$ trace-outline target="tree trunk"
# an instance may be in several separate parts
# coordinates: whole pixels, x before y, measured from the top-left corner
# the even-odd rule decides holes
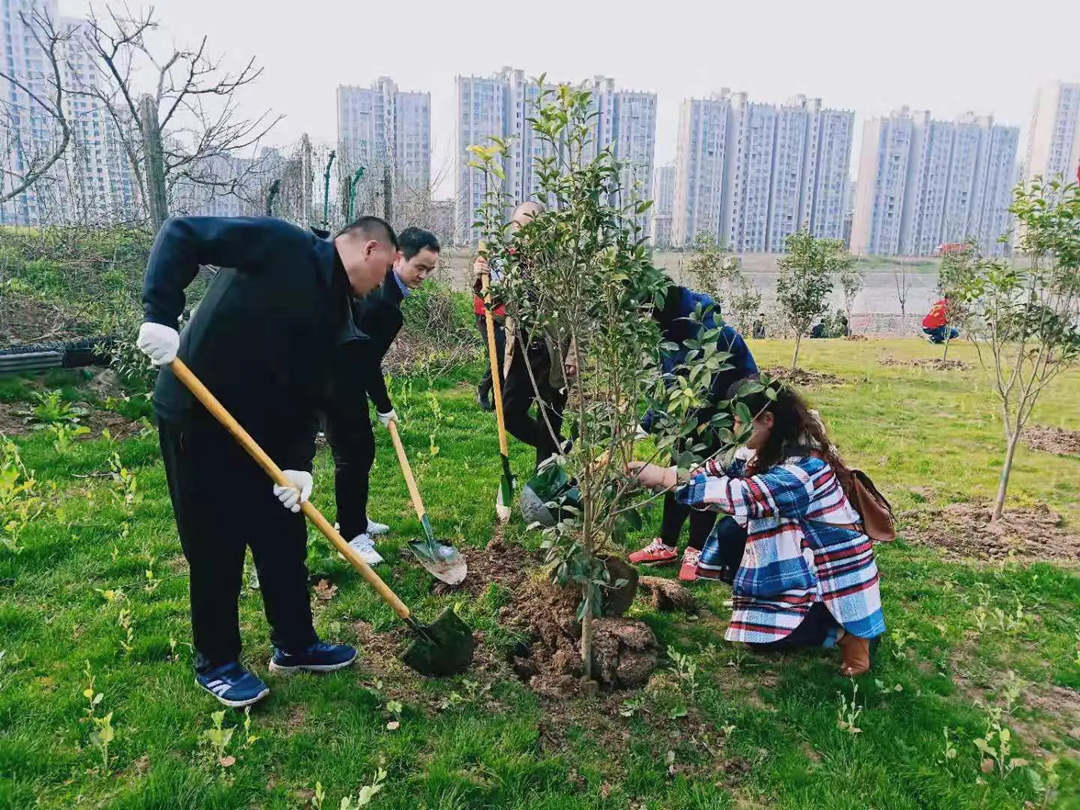
[[[795,339],[795,344],[791,368],[792,372],[796,370],[802,336],[801,332],[797,332]]]
[[[943,354],[941,362],[943,366],[946,361],[950,343],[951,331],[947,325],[946,329],[945,342]]]
[[[581,641],[581,654],[583,666],[583,673],[586,678],[592,678],[593,620],[593,609],[592,600],[593,588],[590,582],[582,585],[584,607],[582,620]]]
[[[143,95],[139,102],[140,127],[144,150],[146,188],[151,225],[154,233],[159,230],[169,215],[165,179],[163,149],[156,101],[151,95]]]
[[[383,206],[384,210],[383,214],[383,218],[388,222],[392,221],[392,178],[389,165],[384,167],[383,176]]]
[[[1002,515],[1011,471],[1017,446],[1022,433],[1022,427],[1018,424],[1013,435],[1009,439],[1007,450],[999,482],[999,486],[994,505],[991,522],[997,521]]]

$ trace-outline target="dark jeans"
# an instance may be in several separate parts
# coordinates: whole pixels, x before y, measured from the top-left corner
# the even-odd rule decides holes
[[[799,626],[787,636],[777,641],[766,643],[749,645],[764,650],[785,649],[801,647],[821,647],[827,639],[829,631],[839,627],[838,623],[823,603],[819,602],[813,605]]]
[[[928,335],[931,342],[936,344],[945,343],[947,331],[948,329],[948,339],[952,340],[959,337],[959,331],[955,328],[951,328],[944,325],[933,329],[927,328],[923,329],[924,333]]]
[[[717,519],[717,513],[710,511],[700,511],[678,502],[673,493],[669,493],[664,497],[660,536],[666,546],[677,547],[682,527],[689,517],[689,547],[701,550]],[[721,445],[713,432],[707,429],[701,440],[705,446],[702,454],[707,457],[719,450]],[[713,408],[704,408],[697,414],[698,426],[707,426],[717,411]],[[680,453],[682,447],[678,446],[675,450]]]
[[[348,541],[366,531],[368,523],[367,511],[370,471],[375,459],[375,441],[366,396],[360,395],[359,399],[347,405],[330,405],[327,410],[327,434],[335,464],[335,487],[336,517],[342,534]]]
[[[494,328],[497,362],[501,375],[504,362],[506,338],[504,328],[496,322]],[[488,395],[492,388],[492,380],[489,361],[485,366],[485,372],[478,386],[478,392],[483,396]],[[485,358],[489,353],[487,346],[487,336],[486,317],[479,314],[476,318],[476,324],[485,348]]]
[[[537,466],[559,450],[562,442],[561,430],[567,393],[555,390],[550,383],[550,359],[543,344],[529,350],[529,363],[537,383],[535,391],[526,364],[522,347],[519,342],[515,349],[504,385],[503,394],[504,419],[507,431],[520,441],[536,448],[536,462]],[[553,438],[544,417],[545,412],[557,437]],[[529,413],[535,401],[537,408],[537,417],[533,418]],[[535,397],[538,389],[540,398]]]
[[[683,525],[689,517],[689,539],[688,546],[701,551],[718,517],[717,512],[697,510],[678,502],[673,492],[669,492],[664,497],[660,534],[661,539],[668,547],[677,547]]]
[[[159,421],[159,439],[182,549],[190,568],[190,602],[196,669],[201,671],[239,659],[241,648],[238,608],[246,546],[251,546],[273,645],[288,650],[302,650],[317,640],[307,590],[306,547],[307,534],[303,516],[285,510],[273,494],[271,480],[218,424],[198,421],[182,425]]]

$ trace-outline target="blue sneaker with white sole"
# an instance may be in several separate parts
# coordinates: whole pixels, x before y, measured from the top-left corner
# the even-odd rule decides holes
[[[269,694],[269,688],[264,682],[237,662],[230,662],[196,674],[196,683],[224,705],[233,708],[241,708],[258,702]]]
[[[301,671],[316,672],[330,672],[352,665],[358,655],[356,649],[348,645],[332,644],[318,642],[301,651],[291,652],[276,648],[268,667],[271,672],[288,674]]]

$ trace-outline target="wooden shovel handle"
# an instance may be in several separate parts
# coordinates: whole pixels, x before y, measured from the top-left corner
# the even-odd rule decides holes
[[[275,463],[184,363],[178,356],[171,363],[172,372],[193,394],[211,415],[215,417],[278,486],[296,487]],[[300,505],[303,513],[353,566],[387,603],[401,619],[410,618],[410,610],[383,581],[357,554],[327,519],[307,500]]]
[[[418,519],[422,521],[426,512],[422,499],[398,432],[396,420],[390,420],[387,425],[403,475],[406,481],[412,503],[416,512]]]
[[[496,414],[500,452],[504,456],[508,456],[508,446],[503,409],[501,369],[499,368],[496,344],[494,317],[488,293],[490,285],[490,272],[481,273],[481,289],[485,310],[486,331],[490,369],[492,381],[492,391]]]

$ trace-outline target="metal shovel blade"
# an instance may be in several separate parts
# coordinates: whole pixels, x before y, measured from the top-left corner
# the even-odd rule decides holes
[[[407,546],[420,563],[432,576],[449,585],[456,585],[463,581],[467,574],[467,564],[465,559],[453,546],[433,540],[421,539],[416,539],[409,542]]]
[[[402,655],[402,660],[410,667],[421,674],[433,676],[447,676],[459,674],[467,670],[472,661],[475,644],[471,630],[457,615],[452,608],[447,607],[432,624],[420,625],[410,618],[409,623],[415,634],[415,639]]]

